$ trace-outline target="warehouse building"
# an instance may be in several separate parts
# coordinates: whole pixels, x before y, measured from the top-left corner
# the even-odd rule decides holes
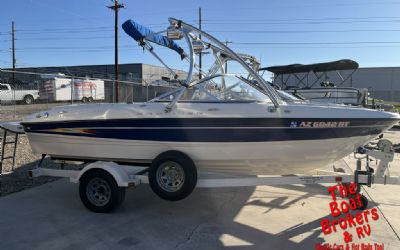
[[[275,85],[282,86],[283,82],[287,86],[296,86],[303,87],[312,85],[312,88],[321,87],[321,82],[329,81],[339,87],[367,88],[371,97],[387,101],[400,102],[400,67],[366,67],[364,68],[359,68],[355,71],[351,70],[343,70],[339,72],[333,71],[323,73],[323,75],[319,74],[320,78],[318,78],[314,73],[305,74],[307,73],[300,73],[295,76],[287,74],[272,78]],[[299,84],[300,78],[304,83]]]
[[[353,74],[352,78],[352,82],[347,83],[349,86],[357,88],[368,88],[371,96],[375,98],[380,99],[387,101],[400,102],[400,67],[372,67],[370,68],[360,68]]]

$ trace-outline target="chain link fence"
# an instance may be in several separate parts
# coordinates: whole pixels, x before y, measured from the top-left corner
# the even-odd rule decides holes
[[[21,120],[24,116],[41,111],[50,109],[50,107],[73,104],[104,103],[111,103],[115,102],[115,80],[104,78],[108,75],[97,75],[98,78],[94,78],[72,77],[60,74],[32,74],[27,77],[28,73],[22,73],[18,72],[14,74],[14,81],[10,79],[0,81],[0,121]],[[118,102],[122,103],[145,102],[161,94],[178,87],[165,81],[155,81],[152,79],[142,79],[140,80],[122,80],[118,81]]]

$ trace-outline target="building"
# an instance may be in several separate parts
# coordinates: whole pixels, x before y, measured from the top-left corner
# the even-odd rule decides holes
[[[367,88],[371,97],[387,101],[400,102],[400,67],[368,67],[364,68],[359,68],[352,74],[353,70],[346,70],[340,71],[340,74],[345,80],[340,87]],[[332,72],[327,72],[317,80],[316,75],[311,73],[307,76],[303,73],[297,74],[297,78],[293,76],[286,75],[280,76],[274,79],[274,83],[281,87],[283,81],[288,86],[297,86],[300,78],[309,83],[316,83],[311,87],[320,87],[321,80],[330,82],[339,87],[337,84],[343,82],[339,75],[334,71]],[[301,83],[299,87],[303,87],[306,85]]]
[[[400,67],[372,67],[370,68],[361,68],[354,73],[352,77],[353,78],[353,82],[351,86],[357,88],[368,88],[371,96],[375,98],[380,99],[387,101],[400,102]]]

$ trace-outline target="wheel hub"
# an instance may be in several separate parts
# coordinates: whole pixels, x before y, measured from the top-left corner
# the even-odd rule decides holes
[[[178,178],[179,177],[177,171],[174,169],[170,169],[169,171],[168,169],[167,176],[168,180],[171,181],[176,181]]]
[[[185,177],[183,169],[181,165],[175,162],[169,161],[171,162],[166,162],[161,165],[158,169],[156,174],[157,180],[157,182],[162,189],[169,192],[174,192],[178,190],[182,187],[184,183]]]
[[[109,202],[111,195],[111,189],[109,185],[104,179],[98,178],[93,178],[88,184],[86,189],[86,193],[88,198],[91,203],[97,206],[103,206]]]

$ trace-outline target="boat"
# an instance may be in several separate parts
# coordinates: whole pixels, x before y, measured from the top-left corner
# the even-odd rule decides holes
[[[367,106],[368,89],[362,88],[360,89],[352,87],[343,87],[342,85],[348,81],[352,82],[352,75],[355,73],[359,66],[358,62],[348,59],[343,59],[335,61],[303,65],[305,64],[295,64],[275,66],[265,67],[259,69],[260,72],[268,71],[274,74],[273,77],[273,84],[283,90],[300,98],[309,100],[313,102],[342,104],[360,106]],[[336,72],[338,81],[336,84],[330,81],[327,74],[329,72]],[[343,71],[350,72],[343,76]]]
[[[132,20],[127,21],[121,26],[127,34],[137,41],[139,45],[157,58],[169,71],[172,79],[179,83],[178,87],[147,102],[133,103],[95,104],[85,104],[56,107],[25,117],[21,124],[24,128],[33,151],[38,154],[48,155],[55,159],[82,161],[110,161],[133,164],[151,164],[162,152],[171,151],[180,152],[192,159],[197,170],[235,174],[256,175],[305,173],[336,161],[353,152],[390,128],[400,120],[399,114],[343,105],[314,103],[293,98],[287,98],[264,80],[245,60],[242,56],[211,35],[181,20],[170,18],[168,27],[160,32],[155,32]],[[157,53],[155,46],[167,47],[189,66],[186,79],[178,79],[177,75]],[[199,53],[215,58],[215,62],[209,71],[199,69],[195,61]],[[225,64],[227,58],[232,68],[239,69],[246,73],[239,75],[227,74]]]

